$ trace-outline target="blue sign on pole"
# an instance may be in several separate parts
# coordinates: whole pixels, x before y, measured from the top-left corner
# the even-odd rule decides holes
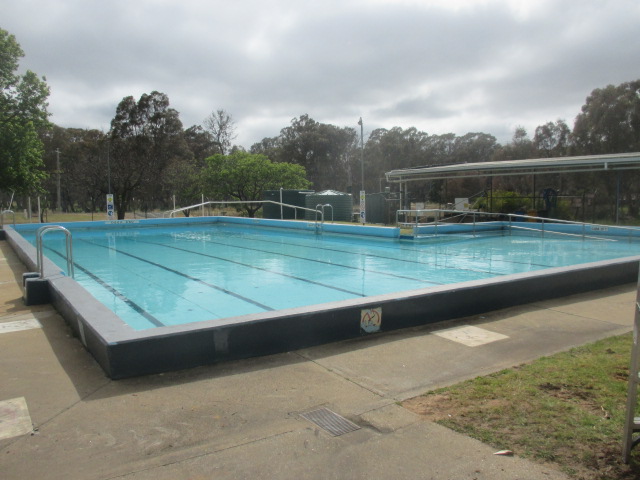
[[[110,220],[114,215],[114,198],[113,194],[107,194],[107,215]]]

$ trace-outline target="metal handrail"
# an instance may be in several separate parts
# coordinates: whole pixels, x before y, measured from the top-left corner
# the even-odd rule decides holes
[[[11,213],[13,218],[13,224],[15,227],[15,212],[11,210],[7,209],[8,210],[3,210],[0,214],[0,228],[3,228],[4,224],[4,215],[7,213]]]
[[[63,231],[65,235],[67,269],[68,275],[72,278],[74,278],[74,270],[72,248],[72,235],[66,228],[58,225],[48,225],[39,228],[36,233],[37,268],[40,274],[40,279],[44,278],[43,246],[43,237],[47,232],[54,231]]]
[[[615,230],[624,232],[628,232],[629,239],[633,236],[633,232],[640,232],[640,228],[627,226],[607,225],[566,220],[516,214],[511,213],[506,214],[491,212],[461,211],[457,210],[433,209],[422,209],[418,210],[396,210],[396,225],[402,224],[407,226],[412,225],[416,227],[421,226],[429,226],[433,225],[436,233],[439,225],[443,223],[439,216],[444,213],[454,214],[448,220],[469,215],[473,215],[473,229],[475,235],[476,220],[476,216],[494,216],[498,215],[508,218],[510,229],[526,229],[526,227],[516,226],[513,225],[513,219],[520,219],[531,220],[541,223],[541,229],[529,229],[539,231],[543,235],[546,233],[562,234],[575,236],[580,236],[583,238],[596,238],[601,239],[601,237],[597,237],[586,235],[586,227],[593,227],[604,230]],[[582,233],[579,235],[553,231],[545,228],[545,223],[576,225],[582,226]],[[434,221],[421,223],[417,220],[423,214],[434,213]],[[412,214],[415,218],[415,222],[400,222],[400,215]]]
[[[208,205],[217,205],[240,204],[254,203],[255,204],[263,204],[268,203],[281,206],[293,208],[297,219],[297,209],[313,212],[318,212],[316,210],[309,208],[274,201],[270,200],[257,200],[255,201],[209,201],[177,209],[166,211],[163,214],[163,218],[167,217],[172,218],[175,213],[177,213],[195,208],[202,207]]]

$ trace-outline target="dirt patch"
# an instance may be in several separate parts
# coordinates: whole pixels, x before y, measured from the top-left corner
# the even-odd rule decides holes
[[[480,408],[493,410],[508,405],[507,401],[503,399],[487,399],[472,405],[468,405],[462,404],[456,401],[448,394],[431,394],[412,398],[403,402],[403,406],[409,410],[419,415],[426,420],[435,422],[456,417],[465,417],[472,411],[476,411]]]

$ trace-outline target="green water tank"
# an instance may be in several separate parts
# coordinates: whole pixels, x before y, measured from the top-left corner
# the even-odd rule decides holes
[[[333,209],[333,220],[338,221],[351,222],[353,213],[353,198],[351,194],[344,193],[331,190],[320,192],[307,195],[305,199],[306,207],[314,210],[318,205],[331,205],[332,208],[324,207],[325,216],[324,217],[325,221],[332,221],[332,216],[331,212]],[[314,212],[307,211],[307,220],[314,220],[315,216]]]
[[[282,189],[282,196],[280,190],[269,190],[263,192],[263,200],[267,200],[302,207],[306,207],[305,200],[306,196],[315,192],[311,190],[304,190]],[[263,218],[274,219],[281,219],[281,210],[280,205],[269,203],[263,204]],[[306,219],[305,210],[299,210],[289,207],[282,207],[282,219]]]

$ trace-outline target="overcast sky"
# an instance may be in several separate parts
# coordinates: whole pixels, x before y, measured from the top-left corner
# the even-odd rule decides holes
[[[365,137],[375,128],[415,127],[430,134],[483,132],[495,135],[502,144],[510,140],[516,126],[524,126],[532,138],[537,125],[563,118],[570,128],[591,90],[640,78],[640,0],[625,0],[157,0],[3,0],[0,27],[15,35],[26,54],[19,67],[46,76],[51,92],[49,109],[54,123],[61,126],[108,130],[117,105],[125,97],[158,91],[166,93],[185,126],[200,125],[212,111],[223,108],[235,118],[238,136],[235,142],[247,148],[265,137],[274,137],[294,118],[306,113],[318,122],[357,128],[358,117],[363,117]]]

